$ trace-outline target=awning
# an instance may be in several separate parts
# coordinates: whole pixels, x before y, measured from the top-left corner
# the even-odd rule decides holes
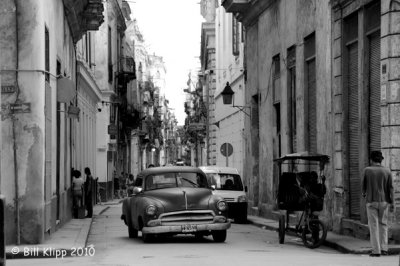
[[[57,80],[57,101],[60,102],[69,103],[75,96],[76,95],[75,86],[74,82],[71,79],[63,77],[58,79]]]

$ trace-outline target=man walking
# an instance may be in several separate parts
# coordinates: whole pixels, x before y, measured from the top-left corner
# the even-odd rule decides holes
[[[370,236],[370,240],[372,247],[371,257],[378,257],[381,255],[387,255],[388,251],[388,207],[390,204],[390,211],[393,211],[393,201],[394,197],[393,190],[392,175],[389,169],[381,165],[381,163],[384,158],[380,151],[372,151],[370,157],[371,165],[365,168],[362,175],[362,189],[363,197],[366,198],[366,206]]]
[[[84,185],[85,189],[85,202],[87,211],[87,215],[86,218],[92,218],[93,212],[93,203],[92,199],[93,195],[93,178],[89,167],[86,167],[84,171],[86,175],[86,180]]]

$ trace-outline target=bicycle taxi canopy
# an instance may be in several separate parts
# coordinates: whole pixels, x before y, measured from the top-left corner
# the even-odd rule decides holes
[[[319,163],[319,174],[315,171],[298,172],[296,171],[282,172],[281,166],[279,169],[279,181],[277,197],[277,207],[282,210],[295,211],[299,211],[304,210],[306,197],[304,192],[310,192],[310,195],[314,195],[312,202],[312,209],[319,211],[323,209],[323,199],[326,192],[325,184],[325,177],[323,173],[325,164],[329,161],[329,156],[323,154],[311,153],[306,151],[297,153],[287,154],[275,160],[280,166],[284,163],[299,165],[301,160],[306,161],[305,165],[311,165],[313,161]]]
[[[274,160],[275,161],[279,163],[283,163],[284,161],[291,160],[296,160],[315,161],[323,162],[325,163],[329,161],[329,156],[327,155],[314,153],[310,153],[307,151],[303,152],[296,153],[288,154]]]

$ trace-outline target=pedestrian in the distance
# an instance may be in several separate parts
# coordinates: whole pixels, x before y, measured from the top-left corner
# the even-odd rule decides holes
[[[93,200],[92,202],[93,194],[93,180],[94,180],[91,174],[90,168],[86,167],[84,171],[86,176],[85,186],[85,202],[87,211],[87,215],[86,218],[92,218],[93,212]]]
[[[390,205],[390,211],[393,212],[393,201],[394,197],[392,175],[389,169],[381,165],[381,163],[384,158],[380,151],[371,151],[370,160],[371,165],[365,168],[362,175],[362,194],[366,201],[366,206],[370,236],[370,240],[372,247],[372,252],[369,256],[376,257],[388,254],[388,208]]]
[[[126,181],[127,193],[128,196],[133,194],[134,182],[134,176],[131,174],[130,173]]]
[[[120,180],[118,176],[114,170],[114,176],[113,174],[114,180],[114,194],[115,198],[120,198]]]
[[[78,209],[82,206],[83,202],[83,189],[84,181],[82,177],[81,176],[81,172],[77,170],[73,170],[72,173],[73,178],[72,185],[73,198],[74,216],[76,218],[78,218]]]

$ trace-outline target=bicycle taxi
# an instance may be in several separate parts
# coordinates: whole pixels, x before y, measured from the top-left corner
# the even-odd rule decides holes
[[[286,213],[282,212],[279,221],[279,243],[284,244],[285,233],[290,231],[295,233],[300,236],[305,246],[309,248],[317,248],[325,241],[327,234],[327,228],[323,221],[319,220],[317,212],[322,211],[323,209],[324,196],[326,192],[324,171],[325,165],[329,160],[329,156],[321,154],[312,154],[308,152],[301,152],[286,155],[274,160],[278,164],[279,172],[279,181],[277,197],[277,205],[280,210],[286,210]],[[295,226],[289,223],[290,214],[297,213],[302,213]]]

